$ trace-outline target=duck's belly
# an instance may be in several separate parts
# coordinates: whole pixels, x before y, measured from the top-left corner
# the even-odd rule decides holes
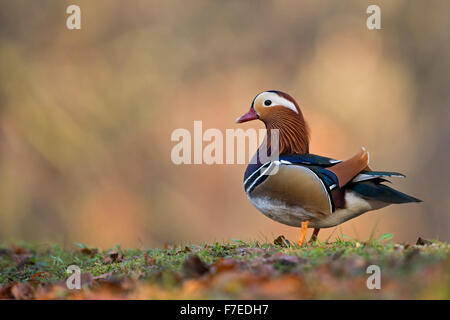
[[[291,226],[300,227],[303,221],[309,221],[309,228],[326,228],[338,225],[348,220],[356,217],[368,211],[376,209],[386,205],[361,198],[355,193],[351,191],[345,193],[346,208],[338,209],[329,215],[321,212],[315,212],[302,206],[292,205],[280,200],[267,197],[260,197],[249,195],[249,199],[254,206],[266,216],[278,222]]]
[[[301,222],[307,220],[313,222],[310,220],[315,220],[318,214],[311,212],[304,208],[300,206],[290,205],[283,201],[278,200],[267,197],[253,197],[249,196],[249,199],[254,206],[265,215],[270,218],[278,222],[288,225],[297,227],[301,226]]]

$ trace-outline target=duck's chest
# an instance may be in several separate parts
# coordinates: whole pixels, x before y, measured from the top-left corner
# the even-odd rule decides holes
[[[313,221],[318,220],[332,213],[333,209],[329,191],[321,179],[311,170],[305,166],[284,165],[278,162],[273,162],[265,168],[264,167],[252,177],[247,180],[245,184],[247,196],[253,205],[260,211],[270,218],[287,225],[296,226],[300,226],[302,221],[308,220]]]

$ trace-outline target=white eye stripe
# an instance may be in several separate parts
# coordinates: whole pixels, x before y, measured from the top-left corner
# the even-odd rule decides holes
[[[283,106],[288,108],[292,110],[297,113],[298,113],[298,111],[294,103],[282,97],[281,97],[275,93],[269,92],[262,92],[256,99],[260,98],[262,102],[263,107]],[[267,106],[263,103],[267,100],[269,100],[273,103]]]

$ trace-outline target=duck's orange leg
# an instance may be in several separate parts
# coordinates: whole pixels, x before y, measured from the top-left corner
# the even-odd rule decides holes
[[[301,228],[299,237],[298,242],[297,242],[299,246],[302,246],[305,241],[307,228],[308,228],[309,221],[305,221],[301,223]]]

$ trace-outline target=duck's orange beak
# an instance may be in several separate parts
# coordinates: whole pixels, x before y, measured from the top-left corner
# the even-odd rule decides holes
[[[236,123],[240,123],[249,121],[257,119],[259,119],[259,118],[254,109],[255,108],[250,108],[250,110],[242,116],[236,120]]]

